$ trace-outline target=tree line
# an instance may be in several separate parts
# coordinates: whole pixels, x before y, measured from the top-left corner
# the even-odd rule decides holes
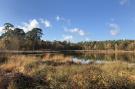
[[[43,32],[41,28],[34,28],[27,32],[24,32],[24,29],[18,28],[16,28],[13,24],[9,23],[5,23],[4,25],[3,32],[0,37],[0,50],[65,50],[72,49],[70,50],[80,49],[78,44],[67,42],[69,41],[56,41],[50,42],[52,41],[47,41],[41,40],[41,38],[43,34]]]
[[[120,50],[129,51],[135,51],[135,40],[108,40],[106,41],[94,41],[86,42],[88,41],[84,42],[80,42],[78,43],[81,47],[83,50],[111,50],[116,51]]]
[[[41,40],[41,38],[43,34],[43,32],[41,28],[34,28],[27,32],[24,32],[24,29],[18,28],[16,28],[13,24],[9,23],[5,23],[4,25],[3,32],[0,37],[0,50],[116,50],[114,51],[120,50],[131,51],[135,51],[135,40],[117,40],[99,41],[87,41],[76,43],[72,43],[68,41],[47,41]]]

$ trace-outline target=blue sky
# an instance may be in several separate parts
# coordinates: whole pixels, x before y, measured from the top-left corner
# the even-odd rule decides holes
[[[43,31],[44,35],[43,35],[42,39],[47,40],[70,40],[74,42],[92,40],[106,40],[127,39],[135,39],[135,0],[0,0],[0,32],[2,33],[3,24],[7,22],[9,22],[13,24],[17,27],[23,28],[26,32],[30,30],[35,27],[39,27],[43,29]]]

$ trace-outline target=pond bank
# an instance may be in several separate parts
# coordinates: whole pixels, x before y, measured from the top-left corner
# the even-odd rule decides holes
[[[20,53],[24,54],[22,53],[30,54],[34,54],[47,53],[53,53],[66,52],[85,52],[98,53],[135,53],[135,51],[130,51],[120,50],[114,51],[116,50],[34,50],[36,51],[30,50],[26,51],[16,50],[0,50],[0,53],[18,53],[22,54]]]

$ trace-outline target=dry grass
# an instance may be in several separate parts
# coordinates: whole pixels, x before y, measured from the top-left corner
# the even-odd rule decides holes
[[[65,56],[64,54],[60,54],[56,55],[55,53],[55,55],[51,54],[47,53],[49,54],[45,54],[43,58],[43,60],[49,61],[60,62],[69,62],[73,59],[72,58],[71,56]],[[64,59],[64,60],[63,61],[63,59]]]
[[[59,61],[48,60],[44,60],[48,58],[45,58],[41,59],[38,57],[30,56],[18,55],[13,56],[10,56],[6,62],[1,64],[0,67],[0,89],[135,89],[135,67],[130,65],[125,62],[119,61],[113,61],[109,63],[105,64],[86,64],[88,65],[77,64],[67,61],[63,61],[57,60]],[[6,88],[1,88],[4,86]],[[62,57],[58,57],[61,58],[62,60]],[[56,58],[55,56],[54,59]],[[5,81],[7,82],[2,82]]]
[[[13,71],[18,72],[22,72],[22,73],[26,71],[24,70],[25,68],[24,69],[25,65],[29,64],[33,62],[35,62],[39,60],[38,58],[33,56],[34,57],[30,56],[18,55],[20,56],[16,55],[13,55],[15,56],[11,56],[7,58],[8,60],[4,63],[0,65],[0,68],[8,72],[12,72]]]

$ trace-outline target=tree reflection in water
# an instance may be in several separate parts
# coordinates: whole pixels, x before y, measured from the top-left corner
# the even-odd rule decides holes
[[[41,57],[45,60],[54,61],[67,62],[71,61],[85,64],[90,63],[94,63],[92,62],[97,63],[103,63],[105,62],[118,60],[123,61],[135,63],[135,54],[133,53],[100,53],[84,52],[71,52],[69,53],[46,53]]]

